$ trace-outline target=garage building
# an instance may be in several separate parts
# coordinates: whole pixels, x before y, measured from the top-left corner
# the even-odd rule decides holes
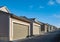
[[[40,35],[41,27],[41,23],[37,20],[34,18],[30,18],[31,22],[30,28],[31,26],[30,30],[31,28],[30,34],[33,35]]]
[[[30,35],[30,30],[29,32],[30,28],[30,21],[27,19],[19,17],[10,13],[5,12],[1,11],[0,12],[0,38],[1,40],[5,40],[6,39],[8,41],[12,41],[20,39],[23,39]]]

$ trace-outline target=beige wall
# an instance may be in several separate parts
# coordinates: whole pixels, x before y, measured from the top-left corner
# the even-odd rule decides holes
[[[10,41],[15,40],[14,38],[13,40],[13,22],[22,24],[27,25],[29,26],[29,30],[30,30],[30,24],[26,22],[19,20],[12,18],[10,18]],[[30,36],[30,31],[29,34]],[[17,40],[17,39],[16,38],[16,40]]]
[[[53,26],[51,26],[51,31],[53,31]]]
[[[4,38],[4,37],[8,38],[9,34],[9,18],[8,14],[6,14],[2,12],[0,12],[0,38]]]
[[[40,33],[40,25],[36,23],[33,23],[33,35],[39,35]]]
[[[48,26],[46,24],[45,26],[45,32],[47,32],[47,30]]]
[[[50,31],[50,26],[48,26],[48,30],[50,33],[51,29]]]

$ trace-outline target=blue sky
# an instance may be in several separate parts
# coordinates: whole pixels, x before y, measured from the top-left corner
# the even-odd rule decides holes
[[[13,13],[18,16],[25,16],[29,18],[35,18],[40,21],[46,23],[48,23],[54,25],[58,27],[60,27],[60,0],[0,0],[0,6],[7,6],[7,7],[11,13]]]

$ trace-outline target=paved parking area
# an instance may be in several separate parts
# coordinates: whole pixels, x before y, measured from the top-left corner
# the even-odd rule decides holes
[[[19,40],[15,42],[60,42],[60,30],[56,31],[50,33],[47,33],[47,35],[43,35],[35,37],[29,38],[30,39]]]

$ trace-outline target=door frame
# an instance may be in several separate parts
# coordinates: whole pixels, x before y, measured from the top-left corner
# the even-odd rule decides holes
[[[19,23],[21,22],[12,21],[12,30],[13,30],[14,27],[13,26],[14,23],[20,24],[24,25],[25,24]],[[29,36],[29,25],[26,25],[24,26],[28,26],[28,32],[27,30],[28,34],[26,37]],[[12,39],[14,40],[18,40],[20,38],[16,39]],[[13,35],[13,31],[12,31],[12,35]]]

